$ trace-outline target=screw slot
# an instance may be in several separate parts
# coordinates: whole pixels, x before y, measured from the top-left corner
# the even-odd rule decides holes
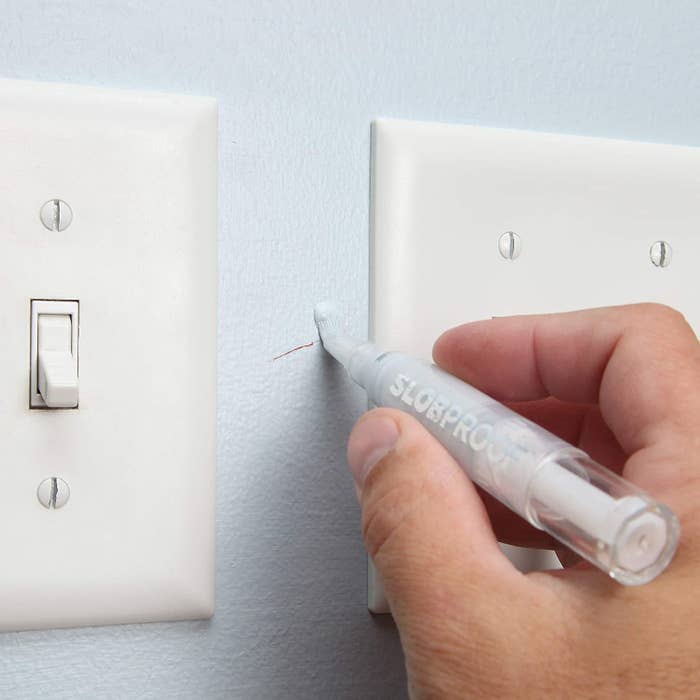
[[[58,509],[64,506],[68,501],[70,497],[70,489],[65,481],[58,477],[51,477],[43,480],[39,485],[37,492],[37,497],[40,503],[47,509]]]
[[[655,267],[665,268],[670,265],[672,256],[672,249],[669,243],[662,240],[660,240],[653,243],[649,252],[651,261]]]
[[[522,244],[520,236],[516,233],[512,231],[508,231],[500,235],[498,242],[498,249],[502,257],[507,260],[514,260],[520,255]]]
[[[40,218],[45,228],[51,231],[59,232],[68,228],[73,220],[73,215],[71,207],[65,201],[58,199],[51,199],[44,203],[40,210]]]

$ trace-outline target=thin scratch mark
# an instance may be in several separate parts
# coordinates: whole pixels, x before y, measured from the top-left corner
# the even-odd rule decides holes
[[[272,361],[275,361],[300,350],[305,348],[309,348],[315,345],[317,343],[314,341],[308,343],[300,345],[277,356],[272,358]]]

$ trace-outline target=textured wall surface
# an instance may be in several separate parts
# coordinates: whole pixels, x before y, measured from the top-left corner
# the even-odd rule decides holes
[[[0,74],[12,77],[211,95],[221,100],[220,319],[219,326],[218,609],[213,621],[0,635],[0,698],[404,698],[404,670],[397,634],[389,620],[373,620],[365,610],[365,559],[358,535],[358,511],[344,463],[344,441],[364,402],[316,347],[271,363],[271,357],[315,337],[310,308],[320,298],[335,297],[349,306],[358,333],[367,327],[369,123],[376,115],[448,121],[700,145],[700,5],[694,0],[660,0],[484,2],[416,0],[150,0],[1,0]]]

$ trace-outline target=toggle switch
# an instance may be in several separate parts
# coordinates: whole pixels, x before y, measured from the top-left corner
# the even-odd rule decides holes
[[[31,307],[31,360],[30,383],[30,408],[76,408],[78,404],[78,301],[32,300]]]
[[[71,337],[72,325],[70,316],[61,314],[40,314],[38,318],[38,384],[39,392],[49,408],[74,408],[78,402],[78,379],[73,361]]]

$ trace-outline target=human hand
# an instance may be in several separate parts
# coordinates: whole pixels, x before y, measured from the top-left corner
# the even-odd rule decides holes
[[[360,418],[349,439],[348,456],[360,497],[364,542],[379,571],[405,652],[411,697],[420,698],[553,698],[562,697],[669,698],[694,696],[700,683],[700,597],[697,591],[700,580],[700,433],[700,348],[696,336],[680,314],[664,306],[644,304],[549,315],[502,318],[468,324],[446,332],[434,345],[434,359],[439,366],[503,402],[586,452],[671,507],[681,520],[681,543],[670,568],[651,584],[625,588],[582,561],[560,571],[520,574],[500,551],[496,539],[518,545],[554,548],[557,544],[474,486],[447,451],[412,417],[392,409],[377,409]]]

